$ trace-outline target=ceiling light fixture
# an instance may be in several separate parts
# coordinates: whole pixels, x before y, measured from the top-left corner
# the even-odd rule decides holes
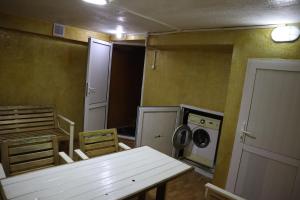
[[[271,34],[272,40],[276,42],[290,42],[294,41],[298,39],[300,35],[300,31],[298,27],[294,26],[279,26],[275,28],[274,28]]]
[[[300,3],[300,1],[298,0],[268,0],[268,3],[270,7],[276,7],[274,8],[283,7],[287,7],[296,5]]]
[[[125,39],[125,34],[122,26],[120,25],[118,25],[115,32],[115,35],[118,40]]]
[[[82,0],[85,2],[98,5],[106,5],[108,3],[107,0]]]
[[[118,19],[117,20],[121,22],[124,22],[125,21],[125,17],[120,16],[116,18]]]

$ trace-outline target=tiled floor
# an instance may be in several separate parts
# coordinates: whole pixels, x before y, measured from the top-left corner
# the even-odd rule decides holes
[[[204,199],[204,186],[209,180],[208,178],[204,177],[197,173],[193,171],[191,171],[171,181],[167,184],[166,197],[167,200],[200,200]],[[146,200],[155,200],[155,198],[156,190],[154,189],[150,191],[149,191],[146,196]]]

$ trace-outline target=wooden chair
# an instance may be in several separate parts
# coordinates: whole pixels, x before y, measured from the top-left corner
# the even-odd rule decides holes
[[[41,169],[57,165],[60,163],[71,163],[74,161],[63,152],[58,152],[58,144],[56,136],[41,136],[39,137],[24,138],[12,140],[7,140],[2,143],[1,153],[2,159],[2,163],[5,172],[7,176],[11,176],[39,169]]]
[[[220,188],[212,184],[208,183],[205,186],[205,199],[208,200],[247,200],[245,199]]]
[[[56,114],[55,110],[53,106],[0,106],[0,143],[6,140],[16,139],[21,138],[36,137],[46,135],[53,135],[57,137],[59,141],[69,141],[69,156],[72,157],[73,151],[74,129],[75,123],[71,121],[62,115]]]
[[[127,150],[132,149],[126,145],[122,143],[118,143],[117,133],[117,129],[105,129],[103,130],[92,131],[86,132],[80,132],[79,135],[79,143],[80,149],[76,149],[75,151],[75,155],[77,155],[77,158],[82,160],[87,159],[90,157],[100,156],[106,154],[117,152],[120,150]]]

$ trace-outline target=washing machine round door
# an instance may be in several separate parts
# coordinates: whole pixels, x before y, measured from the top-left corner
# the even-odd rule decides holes
[[[200,148],[204,148],[208,146],[210,142],[210,138],[209,134],[206,130],[202,129],[196,129],[193,133],[193,134],[192,138],[195,145]]]
[[[178,127],[177,127],[175,131],[174,132],[172,139],[172,143],[175,149],[181,149],[185,147],[191,142],[192,138],[192,132],[190,128],[186,125],[182,125]]]

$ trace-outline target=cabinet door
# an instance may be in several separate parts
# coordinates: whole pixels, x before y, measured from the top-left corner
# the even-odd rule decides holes
[[[180,107],[139,107],[137,128],[136,143],[137,146],[148,146],[152,147],[157,150],[168,155],[172,155],[173,146],[172,145],[172,139],[173,133],[178,123],[180,112]]]

